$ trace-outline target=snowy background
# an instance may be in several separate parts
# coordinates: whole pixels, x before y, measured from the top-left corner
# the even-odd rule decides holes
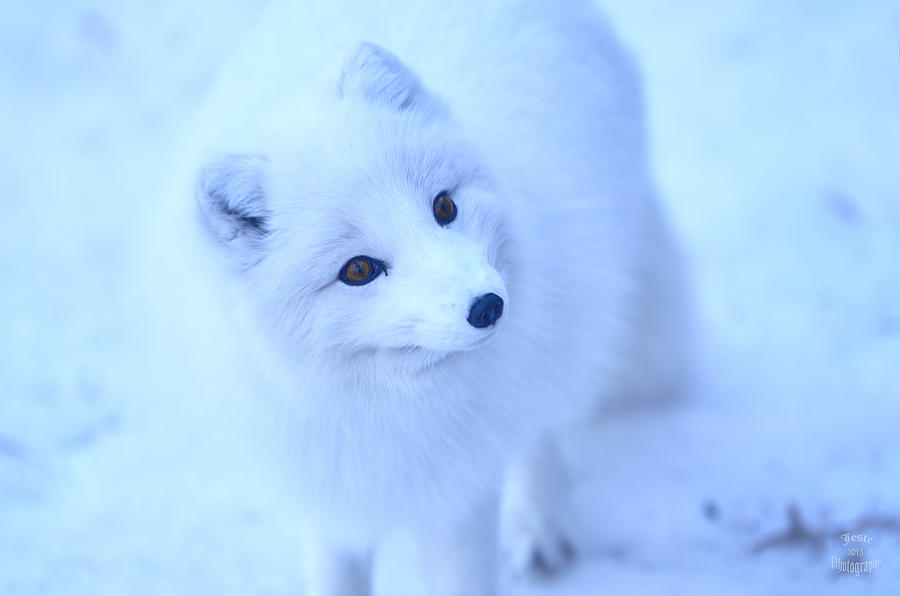
[[[553,581],[529,582],[503,577],[503,594],[900,594],[900,181],[900,4],[890,1],[864,3],[694,2],[688,6],[660,1],[607,3],[607,11],[644,69],[655,172],[692,265],[698,305],[707,330],[706,380],[690,401],[670,410],[619,412],[572,435],[566,446],[576,477],[578,563]],[[0,201],[7,224],[0,242],[0,461],[0,594],[302,594],[299,548],[287,507],[250,493],[221,469],[221,455],[177,397],[152,391],[158,372],[146,364],[166,332],[149,327],[134,272],[142,247],[133,238],[164,187],[183,129],[190,122],[213,75],[260,8],[247,0],[217,5],[169,0],[155,3],[44,1],[0,4]],[[402,535],[392,539],[376,569],[377,595],[422,595],[412,544]],[[846,531],[869,534],[861,560],[880,559],[879,567],[866,576],[837,575],[831,557],[848,558],[839,536]]]

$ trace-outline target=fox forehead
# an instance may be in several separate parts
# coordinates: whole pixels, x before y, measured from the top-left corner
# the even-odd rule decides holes
[[[282,159],[274,159],[271,178],[273,224],[309,229],[313,220],[326,236],[350,237],[376,233],[382,227],[389,226],[393,233],[401,233],[404,225],[432,224],[432,201],[439,192],[472,188],[489,192],[494,190],[493,183],[469,147],[457,138],[452,124],[441,122],[424,124],[410,118],[369,107],[365,110],[342,110],[330,123],[311,134],[310,142],[299,142],[297,150],[285,152]]]
[[[335,106],[308,135],[312,138],[301,141],[297,157],[302,162],[291,168],[306,185],[351,190],[386,191],[386,195],[397,190],[428,190],[427,194],[436,193],[449,185],[471,182],[486,184],[488,177],[471,147],[460,139],[455,123],[447,118],[425,119],[406,113],[397,113],[382,107],[356,102],[345,102]],[[343,193],[352,197],[356,193]]]

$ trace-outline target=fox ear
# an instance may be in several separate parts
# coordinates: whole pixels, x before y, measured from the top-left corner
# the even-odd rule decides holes
[[[423,87],[417,76],[409,69],[392,53],[374,44],[367,42],[361,42],[348,52],[344,60],[338,85],[340,98],[356,95],[400,111],[412,108],[431,108],[436,106],[436,102]]]
[[[200,218],[211,238],[226,250],[229,256],[240,269],[249,269],[263,257],[264,242],[269,232],[266,193],[266,179],[269,163],[265,156],[232,154],[219,159],[201,169],[197,181],[195,194]]]

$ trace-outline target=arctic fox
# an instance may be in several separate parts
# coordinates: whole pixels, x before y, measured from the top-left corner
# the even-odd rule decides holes
[[[368,594],[371,553],[385,533],[399,525],[416,529],[430,594],[478,596],[495,591],[495,531],[501,529],[503,550],[517,567],[547,572],[560,568],[573,553],[561,522],[566,488],[552,432],[604,399],[664,395],[676,390],[687,352],[678,263],[647,171],[640,85],[634,67],[601,16],[588,2],[441,2],[426,0],[402,7],[386,2],[280,2],[271,7],[221,74],[203,114],[207,160],[197,168],[196,198],[202,223],[242,293],[243,326],[232,329],[246,350],[248,401],[257,412],[260,444],[306,518],[308,594]]]

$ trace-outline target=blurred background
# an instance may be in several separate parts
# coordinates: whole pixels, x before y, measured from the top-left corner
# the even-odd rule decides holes
[[[601,3],[644,71],[654,170],[691,265],[698,307],[706,333],[703,384],[687,402],[664,412],[623,412],[571,435],[566,447],[575,475],[579,562],[552,582],[525,582],[504,576],[503,594],[900,594],[900,166],[900,3],[663,2],[647,1]],[[141,3],[44,1],[0,4],[0,201],[7,226],[0,238],[0,433],[0,594],[301,594],[300,548],[287,508],[233,484],[193,416],[178,407],[185,396],[157,393],[151,353],[165,348],[165,330],[148,328],[153,297],[139,296],[136,261],[144,257],[137,230],[152,215],[188,126],[217,70],[264,4],[241,0],[211,7],[202,1]],[[413,546],[401,535],[390,542],[376,572],[376,594],[422,595]],[[879,561],[871,573],[839,573],[834,560]],[[856,556],[841,540],[842,533],[866,533],[871,539]]]

